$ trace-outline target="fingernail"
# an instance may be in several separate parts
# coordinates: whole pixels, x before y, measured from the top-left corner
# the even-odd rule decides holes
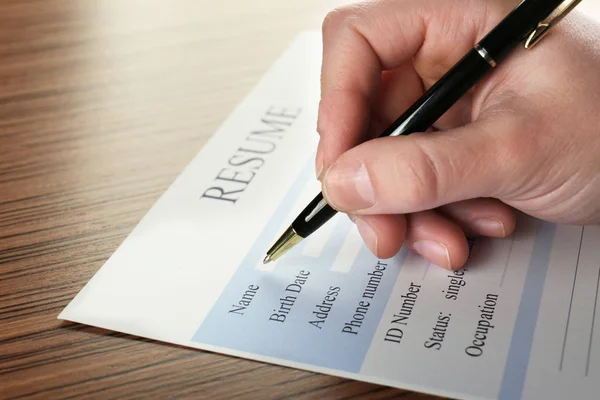
[[[316,178],[320,181],[323,173],[324,166],[324,162],[323,158],[321,154],[320,145],[319,146],[316,153],[315,164],[316,168],[315,170],[316,174]]]
[[[412,247],[418,253],[436,264],[440,266],[448,269],[452,269],[451,264],[450,256],[447,248],[442,244],[438,242],[433,241],[423,240],[414,243]]]
[[[362,219],[359,217],[354,219],[359,232],[364,241],[375,254],[377,254],[378,247],[378,243],[377,236],[374,230],[369,223]],[[374,248],[369,245],[373,244]]]
[[[375,204],[375,198],[374,191],[365,165],[361,162],[353,160],[351,161],[336,163],[326,171],[324,178],[324,189],[327,200],[333,207],[339,210],[359,210],[371,207]]]
[[[320,163],[316,170],[316,176],[317,180],[321,181],[321,177],[323,173],[323,162],[320,162]]]
[[[483,234],[489,236],[498,236],[502,237],[506,236],[506,230],[504,225],[502,221],[497,218],[491,217],[487,218],[481,218],[474,221],[473,224],[478,233]]]

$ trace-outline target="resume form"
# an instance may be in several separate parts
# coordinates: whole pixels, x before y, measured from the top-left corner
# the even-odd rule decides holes
[[[297,38],[113,254],[58,318],[194,348],[401,388],[461,399],[533,399],[596,398],[600,390],[600,320],[598,304],[600,277],[600,226],[577,227],[554,225],[519,214],[516,234],[504,239],[480,239],[470,242],[470,258],[465,268],[452,273],[404,249],[391,259],[378,259],[365,247],[353,223],[340,214],[278,261],[263,265],[265,251],[321,188],[314,175],[314,160],[321,52],[321,34],[306,31]]]

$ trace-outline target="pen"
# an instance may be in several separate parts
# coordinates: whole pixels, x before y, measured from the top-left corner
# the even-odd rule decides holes
[[[532,49],[548,32],[555,25],[579,4],[581,0],[524,0],[499,23],[417,101],[378,137],[408,135],[412,133],[426,131],[467,92],[503,59],[523,41],[526,49]],[[298,216],[269,250],[263,262],[268,263],[276,260],[322,226],[337,213],[325,200],[323,194],[319,193]]]

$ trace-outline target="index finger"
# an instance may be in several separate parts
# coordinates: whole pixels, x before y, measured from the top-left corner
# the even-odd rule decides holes
[[[370,111],[380,83],[382,71],[400,68],[409,63],[412,71],[413,58],[426,46],[426,57],[436,54],[432,62],[436,68],[462,52],[461,46],[467,49],[475,43],[481,25],[480,17],[486,14],[484,5],[474,12],[472,1],[458,0],[452,2],[431,0],[405,0],[401,1],[379,1],[344,7],[329,13],[323,24],[323,59],[321,75],[321,101],[319,107],[319,117],[317,129],[321,137],[316,162],[317,175],[326,170],[341,154],[365,140],[371,116]],[[395,108],[406,109],[411,104],[402,104],[402,97],[393,99]],[[466,15],[479,22],[475,24],[465,24]],[[454,32],[443,33],[447,26],[457,27]],[[413,71],[408,78],[421,81],[419,76]],[[406,82],[400,82],[401,87],[416,87]],[[406,99],[415,97],[407,94]],[[461,39],[457,45],[456,36]],[[432,40],[427,40],[427,36],[432,36]],[[434,43],[429,46],[425,41]],[[436,63],[441,58],[444,62]]]
[[[406,17],[403,29],[392,28],[387,21],[391,11],[389,7],[398,8],[398,3],[389,2],[349,6],[335,10],[328,14],[323,23],[323,58],[321,74],[321,101],[319,107],[319,116],[317,129],[321,137],[317,159],[317,171],[325,169],[345,151],[361,143],[368,126],[370,105],[380,81],[382,69],[392,69],[411,57],[417,50],[424,37],[424,24],[417,14],[411,12],[403,13]]]

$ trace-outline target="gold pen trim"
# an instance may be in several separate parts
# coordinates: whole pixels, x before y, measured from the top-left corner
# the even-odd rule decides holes
[[[577,7],[582,0],[572,0],[570,1],[566,1],[549,17],[545,20],[540,22],[536,28],[531,33],[525,43],[525,48],[530,49],[540,42],[549,32],[552,28],[568,15],[572,11]]]
[[[498,65],[497,64],[495,60],[491,57],[487,50],[478,44],[475,47],[475,48],[479,54],[488,64],[494,68]]]
[[[298,235],[291,225],[268,251],[266,256],[263,261],[263,264],[267,264],[273,261],[275,261],[298,244],[304,239],[299,235]]]

